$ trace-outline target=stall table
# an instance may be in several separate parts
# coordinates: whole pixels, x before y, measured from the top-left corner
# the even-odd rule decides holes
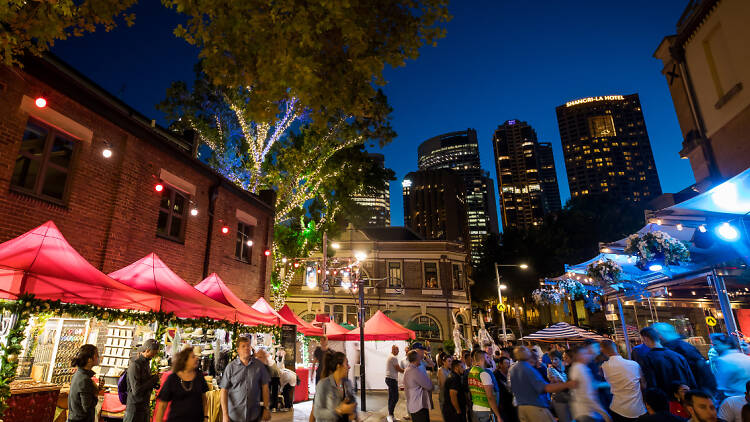
[[[296,368],[295,372],[297,376],[300,381],[298,385],[295,387],[294,400],[295,403],[309,400],[309,368]]]
[[[11,395],[7,402],[8,408],[4,414],[3,422],[26,422],[51,421],[54,419],[57,401],[61,388],[59,385],[48,383],[42,383],[31,380],[16,380],[10,383]]]

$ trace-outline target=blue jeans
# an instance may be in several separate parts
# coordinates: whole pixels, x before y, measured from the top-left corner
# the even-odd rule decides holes
[[[489,411],[474,411],[473,414],[473,422],[493,422],[494,420],[494,416],[493,412]]]

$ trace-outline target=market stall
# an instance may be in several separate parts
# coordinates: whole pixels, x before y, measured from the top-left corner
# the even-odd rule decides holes
[[[298,331],[307,336],[316,336],[318,337],[323,335],[323,329],[305,321],[295,314],[294,313],[289,306],[285,304],[283,307],[278,310],[278,314],[283,318],[294,323],[298,327]]]
[[[407,329],[389,318],[379,310],[364,324],[365,365],[366,375],[367,373],[365,389],[387,389],[385,382],[385,363],[391,352],[391,346],[398,345],[400,352],[400,358],[405,357],[404,351],[407,345],[407,340],[412,340],[416,338],[414,331]],[[344,334],[328,335],[329,341],[344,341],[346,352],[351,367],[350,378],[355,381],[359,380],[360,347],[360,331],[358,327]]]

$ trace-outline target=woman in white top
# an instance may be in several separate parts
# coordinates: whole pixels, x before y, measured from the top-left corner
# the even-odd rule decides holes
[[[552,364],[547,367],[547,375],[550,383],[564,383],[568,381],[568,377],[566,372],[562,354],[558,351],[553,351],[550,354]],[[568,390],[552,394],[551,401],[559,422],[570,422],[571,420],[569,404],[570,398],[570,392]]]
[[[576,387],[571,390],[571,398],[570,402],[571,416],[578,422],[584,422],[603,421],[611,422],[610,416],[603,408],[599,402],[597,393],[593,386],[593,378],[587,365],[595,357],[589,345],[582,345],[574,348],[574,362],[568,375],[570,380],[577,383]]]

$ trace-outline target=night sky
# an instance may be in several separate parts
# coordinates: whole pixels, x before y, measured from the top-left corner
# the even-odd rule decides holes
[[[516,119],[528,121],[536,130],[540,141],[553,143],[561,194],[565,202],[569,195],[554,107],[573,99],[591,96],[639,93],[663,191],[676,192],[695,182],[688,161],[680,159],[681,135],[665,79],[661,74],[661,62],[652,56],[662,38],[675,32],[675,24],[686,4],[685,0],[611,2],[593,1],[454,1],[450,8],[454,18],[447,26],[447,36],[434,47],[424,47],[418,60],[407,63],[406,67],[386,70],[387,85],[384,89],[393,108],[393,125],[399,136],[381,151],[386,157],[386,165],[394,170],[398,180],[391,183],[392,225],[403,225],[401,180],[405,174],[416,169],[418,143],[441,133],[472,128],[477,130],[483,167],[495,179],[491,139],[495,128],[505,120]],[[193,65],[197,59],[197,50],[170,33],[181,18],[153,0],[143,0],[135,9],[136,25],[130,28],[125,27],[59,42],[52,51],[99,84],[147,116],[165,124],[162,114],[154,106],[164,98],[166,89],[173,80],[193,81]]]

